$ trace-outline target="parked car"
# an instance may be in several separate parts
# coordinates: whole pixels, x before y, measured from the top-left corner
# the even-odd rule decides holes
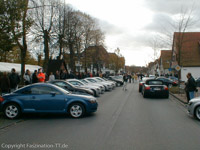
[[[149,79],[143,84],[142,93],[142,94],[144,98],[151,97],[159,97],[168,98],[169,96],[169,90],[167,86],[166,86],[162,80],[154,79]]]
[[[116,86],[116,84],[115,83],[111,81],[107,81],[99,77],[93,77],[94,80],[95,78],[97,82],[99,82],[107,84],[112,87],[113,90]]]
[[[162,80],[166,86],[170,87],[173,86],[177,86],[179,84],[177,82],[173,81],[170,79],[163,77],[159,77],[155,79],[157,79]]]
[[[88,95],[94,96],[94,92],[92,90],[80,87],[75,86],[68,82],[63,80],[55,80],[48,83],[51,83],[60,87],[71,92],[72,92],[72,94]]]
[[[139,82],[139,92],[141,92],[144,84],[146,81],[147,80],[152,78],[146,77],[145,77],[140,81]]]
[[[101,89],[101,93],[102,95],[105,91],[105,87],[104,86],[97,83],[93,83],[88,81],[84,79],[81,79],[80,81],[85,84],[89,86],[95,86]]]
[[[99,84],[104,86],[106,91],[108,91],[112,90],[112,86],[109,84],[100,82],[94,78],[92,78],[88,77],[88,78],[83,79],[89,82]]]
[[[117,86],[117,82],[110,80],[106,78],[100,78],[104,80],[104,81],[111,82],[113,84],[114,88]]]
[[[192,116],[198,119],[199,121],[200,119],[200,97],[196,97],[196,98],[191,99],[188,104],[187,106],[188,110],[188,113]]]
[[[112,81],[116,82],[116,86],[122,86],[123,84],[123,80],[120,79],[115,76],[109,76],[108,79]]]
[[[90,89],[93,91],[95,96],[98,97],[100,96],[101,92],[101,88],[93,85],[94,86],[90,85],[87,85],[81,81],[76,79],[67,79],[66,81],[72,84],[72,85],[85,88]]]
[[[197,80],[196,78],[196,83],[197,87],[200,87],[200,76]]]
[[[70,94],[69,92],[55,85],[48,83],[37,83],[35,84],[29,85],[22,88],[10,94],[5,95],[1,97],[0,98],[0,111],[3,111],[4,116],[10,119],[14,119],[19,117],[22,113],[64,113],[69,114],[73,117],[75,118],[79,118],[83,116],[87,113],[91,113],[97,111],[98,104],[96,99],[92,96],[87,96]]]

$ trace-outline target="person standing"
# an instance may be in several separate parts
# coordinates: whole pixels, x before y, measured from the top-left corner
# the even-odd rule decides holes
[[[8,77],[6,72],[5,71],[0,79],[0,86],[2,95],[10,92],[10,82],[9,77]]]
[[[193,78],[191,73],[188,73],[186,77],[189,79],[187,80],[185,89],[187,97],[188,102],[192,99],[193,99],[195,94],[196,88],[196,83],[194,79],[195,78]]]
[[[55,79],[60,79],[60,73],[57,69],[55,76]]]
[[[32,83],[31,74],[29,70],[27,69],[25,74],[24,75],[24,79],[25,85],[28,85]]]
[[[37,71],[36,69],[32,75],[32,83],[37,83],[38,81],[37,75]]]
[[[37,74],[38,82],[45,82],[45,75],[42,71],[42,69],[41,67],[38,71],[38,76]]]
[[[126,92],[127,88],[126,89],[127,85],[128,78],[127,74],[124,74],[123,77],[123,90],[125,90]]]
[[[49,81],[54,81],[55,79],[55,75],[54,77],[53,72],[50,72],[49,79]]]
[[[12,68],[11,73],[9,77],[10,83],[11,92],[12,92],[18,89],[18,85],[20,82],[20,77],[19,76],[16,72],[15,68]]]

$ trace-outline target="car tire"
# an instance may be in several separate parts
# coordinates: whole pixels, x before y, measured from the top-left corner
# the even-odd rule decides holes
[[[69,113],[71,117],[76,118],[80,118],[84,116],[85,114],[85,106],[84,108],[83,104],[79,103],[74,103],[70,105],[69,109]]]
[[[143,98],[147,98],[147,95],[144,91],[143,94]]]
[[[195,113],[195,117],[199,120],[200,120],[200,106],[197,106],[194,113]]]
[[[14,119],[19,118],[19,117],[21,114],[21,110],[18,104],[13,103],[9,103],[8,105],[7,103],[3,109],[3,113],[6,118],[10,119]]]
[[[165,95],[164,98],[168,99],[169,98],[169,94],[167,95]]]

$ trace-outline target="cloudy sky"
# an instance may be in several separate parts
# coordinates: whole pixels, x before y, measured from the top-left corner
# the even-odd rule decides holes
[[[192,26],[188,27],[187,31],[195,32],[200,31],[199,27],[200,27],[199,19],[198,17],[200,13],[199,6],[199,0],[66,0],[67,3],[71,4],[74,8],[82,11],[89,14],[94,17],[98,19],[100,26],[105,33],[106,38],[105,43],[109,52],[114,52],[114,50],[118,48],[121,50],[121,54],[125,57],[126,61],[126,65],[130,65],[145,66],[146,64],[154,59],[154,52],[152,44],[153,39],[157,39],[166,35],[170,33],[172,36],[173,30],[171,24],[175,24],[180,12],[184,12],[188,11],[192,9],[192,19],[195,23],[192,24]],[[171,49],[170,45],[164,47],[159,49]]]

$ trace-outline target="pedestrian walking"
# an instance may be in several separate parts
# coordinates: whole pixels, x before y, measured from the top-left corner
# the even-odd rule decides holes
[[[195,92],[197,90],[196,86],[196,82],[195,82],[194,78],[193,78],[191,73],[188,73],[186,77],[188,78],[187,82],[186,83],[185,89],[188,102],[192,99],[194,98]]]
[[[8,77],[6,72],[5,71],[0,79],[0,83],[1,93],[2,95],[6,94],[10,92],[10,82],[9,77]]]
[[[12,92],[18,89],[18,85],[20,82],[20,77],[19,76],[16,72],[15,68],[12,68],[11,73],[9,77],[10,83],[11,92]]]
[[[26,72],[23,77],[24,79],[24,81],[25,85],[28,85],[32,83],[32,79],[30,71],[27,69]]]
[[[127,84],[128,78],[127,74],[124,74],[123,77],[123,90],[125,90],[126,92],[127,88]]]

